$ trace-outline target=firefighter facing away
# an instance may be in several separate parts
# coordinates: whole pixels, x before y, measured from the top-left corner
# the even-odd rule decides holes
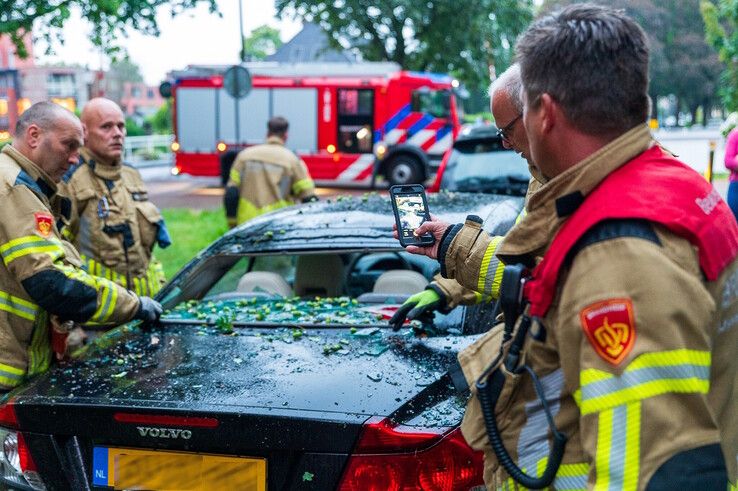
[[[0,156],[0,299],[0,391],[10,390],[28,378],[46,371],[52,362],[53,351],[62,356],[65,350],[66,331],[73,321],[101,325],[117,325],[133,319],[154,320],[161,314],[161,306],[151,298],[138,296],[109,280],[89,275],[82,267],[81,259],[73,246],[62,238],[59,228],[68,218],[71,203],[57,194],[57,184],[70,166],[76,163],[83,140],[83,131],[79,120],[70,112],[53,103],[43,102],[32,106],[19,117],[14,143],[4,147]]]
[[[149,201],[147,190],[138,170],[122,162],[123,146],[126,134],[124,114],[115,102],[103,98],[94,98],[86,104],[81,114],[84,136],[84,146],[80,151],[80,161],[64,175],[59,191],[71,199],[72,204],[69,225],[65,230],[65,235],[80,252],[84,268],[91,274],[109,279],[141,295],[155,295],[165,281],[161,265],[155,258],[152,251],[156,244],[163,248],[171,243],[162,215],[154,204]]]
[[[246,148],[238,154],[231,169],[224,198],[227,219],[230,228],[264,213],[293,204],[297,200],[304,202],[315,200],[315,187],[304,162],[296,155],[284,146],[288,136],[288,121],[282,117],[273,117],[268,122],[267,143]]]
[[[460,353],[459,361],[466,380],[475,382],[461,429],[470,445],[485,452],[485,482],[490,489],[516,488],[660,490],[673,489],[734,489],[738,472],[738,357],[738,228],[727,205],[703,178],[655,144],[648,129],[648,47],[641,27],[619,10],[579,3],[536,20],[520,38],[516,47],[523,82],[524,124],[535,164],[549,181],[528,202],[528,213],[507,235],[495,253],[507,265],[501,294],[522,290],[522,298],[501,337],[501,348],[493,352],[475,345]],[[480,232],[477,217],[468,217],[466,223],[449,226],[437,220],[424,223],[416,233],[432,232],[438,240],[433,247],[407,249],[438,258],[443,274],[469,287],[479,275],[466,267],[486,249],[491,238]],[[531,274],[522,285],[515,275],[525,267]]]

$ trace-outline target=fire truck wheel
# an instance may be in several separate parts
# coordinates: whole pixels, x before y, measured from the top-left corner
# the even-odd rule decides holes
[[[235,150],[229,150],[224,153],[220,155],[220,170],[221,184],[225,187],[228,181],[229,176],[231,168],[235,159],[239,152]]]
[[[386,165],[384,175],[391,185],[416,184],[423,182],[422,163],[416,158],[409,155],[397,155],[390,160]]]

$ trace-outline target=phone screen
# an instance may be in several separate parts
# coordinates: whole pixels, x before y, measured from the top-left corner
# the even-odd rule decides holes
[[[416,240],[413,233],[426,219],[426,214],[423,197],[423,193],[414,193],[410,194],[399,194],[394,196],[396,206],[400,221],[400,233],[403,238],[410,241]]]

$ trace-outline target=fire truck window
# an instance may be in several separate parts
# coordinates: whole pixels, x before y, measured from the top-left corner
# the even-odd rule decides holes
[[[338,133],[337,138],[338,148],[341,152],[352,153],[372,153],[373,139],[373,89],[338,89]]]
[[[338,91],[339,105],[339,114],[347,116],[352,115],[360,115],[364,116],[372,114],[373,106],[373,90],[353,90],[341,89]]]
[[[412,110],[415,112],[421,112],[426,113],[438,118],[447,118],[450,114],[450,92],[442,90],[430,90],[426,88],[414,91],[412,95]]]

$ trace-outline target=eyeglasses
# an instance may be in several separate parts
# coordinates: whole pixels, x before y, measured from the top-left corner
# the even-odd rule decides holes
[[[519,115],[512,120],[509,124],[504,127],[497,130],[497,136],[501,138],[502,140],[509,141],[509,132],[511,131],[515,124],[523,115],[521,112]]]

